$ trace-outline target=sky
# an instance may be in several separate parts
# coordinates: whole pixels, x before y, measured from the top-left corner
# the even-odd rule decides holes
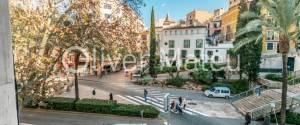
[[[146,27],[150,26],[151,9],[153,5],[154,6],[155,12],[155,17],[156,19],[160,19],[165,17],[168,12],[170,16],[173,20],[185,19],[185,15],[190,12],[194,10],[204,10],[209,12],[213,12],[214,10],[220,8],[224,8],[226,11],[228,7],[228,0],[144,0],[146,5],[146,6],[141,9],[141,15]]]

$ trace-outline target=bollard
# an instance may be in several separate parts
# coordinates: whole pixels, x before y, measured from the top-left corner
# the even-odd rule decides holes
[[[167,113],[169,111],[170,103],[170,95],[168,92],[166,95],[165,93],[164,100],[164,109]]]

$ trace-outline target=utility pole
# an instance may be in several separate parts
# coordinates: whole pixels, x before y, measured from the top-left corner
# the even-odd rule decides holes
[[[12,40],[10,28],[10,18],[9,13],[8,0],[0,0],[0,31],[0,96],[1,100],[0,107],[0,123],[3,125],[18,125],[18,119],[16,95],[15,81],[14,70],[13,56],[12,49]]]

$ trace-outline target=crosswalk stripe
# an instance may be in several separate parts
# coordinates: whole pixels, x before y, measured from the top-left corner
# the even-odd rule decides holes
[[[149,104],[143,101],[137,99],[131,96],[127,96],[129,95],[125,96],[140,103],[144,105],[149,105]]]
[[[209,115],[202,113],[192,109],[188,108],[185,109],[191,112],[195,112],[194,113],[208,117]]]
[[[153,104],[153,106],[155,106],[160,112],[167,113],[162,109],[165,108],[161,105],[149,100],[146,101],[148,102],[143,102],[148,104],[146,105],[150,105]],[[136,96],[134,97],[141,100],[144,100],[142,97]]]
[[[164,106],[155,102],[154,102],[150,99],[146,100],[152,103],[149,104],[153,104],[161,108],[164,108]],[[142,97],[136,96],[135,95],[136,98],[143,99]]]
[[[131,103],[136,105],[140,105],[140,104],[129,99],[123,96],[119,95],[116,95],[119,97],[125,100],[130,102]]]

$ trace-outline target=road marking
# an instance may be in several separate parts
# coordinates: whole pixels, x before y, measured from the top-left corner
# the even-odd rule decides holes
[[[130,102],[131,103],[136,105],[140,105],[140,104],[129,99],[123,96],[119,95],[116,95],[119,97],[125,100]]]
[[[143,101],[137,99],[131,96],[126,95],[126,97],[136,101],[144,105],[149,105],[149,104]]]
[[[22,123],[19,124],[22,125],[34,125],[34,124]]]
[[[188,110],[197,114],[202,115],[208,117],[209,115],[199,112],[193,109],[187,108],[185,109]]]

